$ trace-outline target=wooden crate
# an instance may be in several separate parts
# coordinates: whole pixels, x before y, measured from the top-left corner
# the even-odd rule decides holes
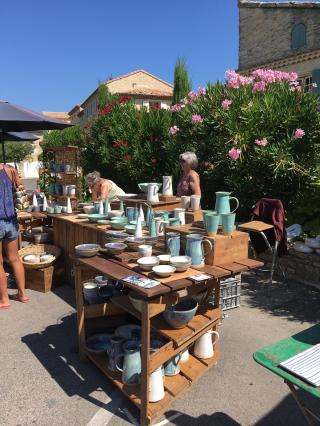
[[[185,253],[186,241],[186,235],[193,233],[201,234],[212,243],[213,250],[208,253],[205,258],[205,263],[209,265],[220,265],[239,260],[248,258],[248,234],[245,232],[235,231],[229,236],[218,234],[213,237],[206,236],[203,227],[195,226],[191,224],[185,224],[187,225],[166,228],[166,232],[179,232],[181,237],[180,245],[182,253]],[[205,250],[208,250],[208,244],[205,245]]]
[[[52,283],[54,267],[50,266],[42,269],[25,269],[26,284],[26,288],[45,293],[46,292],[50,291],[52,287]]]
[[[204,220],[203,219],[203,212],[201,209],[197,210],[193,210],[189,209],[185,212],[185,220],[186,224],[192,224],[195,222]]]

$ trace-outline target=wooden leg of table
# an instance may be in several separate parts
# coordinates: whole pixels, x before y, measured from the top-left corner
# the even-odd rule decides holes
[[[142,333],[141,340],[142,338],[141,357],[142,370],[141,373],[141,385],[140,389],[141,397],[140,422],[140,426],[146,426],[150,424],[151,420],[148,416],[149,394],[149,362],[150,340],[150,326],[149,309],[149,305],[147,301],[144,301],[142,307]]]
[[[82,288],[81,284],[82,280],[82,270],[81,266],[75,266],[75,291],[76,297],[77,313],[78,335],[79,354],[81,359],[84,360],[87,358],[85,352],[85,339],[84,308]]]
[[[310,426],[314,426],[315,425],[314,418],[318,421],[320,421],[319,417],[318,417],[307,408],[302,400],[299,396],[296,389],[292,383],[288,382],[285,379],[285,382],[289,388],[296,402],[300,408],[307,422]]]

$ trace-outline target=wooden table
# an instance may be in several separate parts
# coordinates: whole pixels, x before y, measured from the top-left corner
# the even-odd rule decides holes
[[[146,198],[139,196],[136,198],[128,199],[124,200],[126,207],[134,207],[137,205],[141,204],[146,207],[144,203],[151,205],[154,211],[170,211],[181,207],[181,203],[180,198],[174,198],[170,197],[166,200],[161,201],[157,202],[148,202]],[[112,208],[117,208],[118,205],[119,207],[119,202],[113,202],[115,203],[111,203]]]
[[[302,389],[317,398],[320,398],[320,388],[312,386],[303,380],[287,371],[279,367],[280,363],[315,345],[320,343],[320,324],[317,324],[295,335],[277,342],[269,346],[263,348],[253,354],[255,361],[272,372],[281,377],[288,386],[293,396],[301,410],[306,420],[309,425],[315,425],[314,420],[320,422],[320,418],[308,408],[305,405],[297,391],[297,389]]]

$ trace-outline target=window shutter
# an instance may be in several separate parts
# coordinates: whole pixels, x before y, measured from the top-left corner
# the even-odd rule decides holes
[[[317,69],[312,71],[312,83],[316,83],[317,87],[313,87],[312,93],[320,94],[320,69]]]
[[[292,31],[292,47],[293,49],[297,49],[302,47],[306,45],[306,28],[304,24],[300,23],[300,24],[295,25]]]

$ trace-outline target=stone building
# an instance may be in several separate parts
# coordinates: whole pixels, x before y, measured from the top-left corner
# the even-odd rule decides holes
[[[239,14],[239,73],[246,74],[258,68],[297,72],[302,85],[308,90],[312,87],[312,83],[316,83],[318,88],[312,89],[320,94],[320,2],[299,2],[295,1],[275,2],[270,2],[243,0],[238,0]]]
[[[173,92],[173,86],[157,77],[141,69],[125,75],[110,79],[104,82],[110,93],[115,94],[131,96],[132,100],[139,109],[142,105],[147,108],[156,107],[167,109],[171,107]],[[98,87],[94,92],[90,94],[86,100],[69,111],[70,120],[72,124],[78,124],[82,125],[91,117],[97,114],[98,96]]]

